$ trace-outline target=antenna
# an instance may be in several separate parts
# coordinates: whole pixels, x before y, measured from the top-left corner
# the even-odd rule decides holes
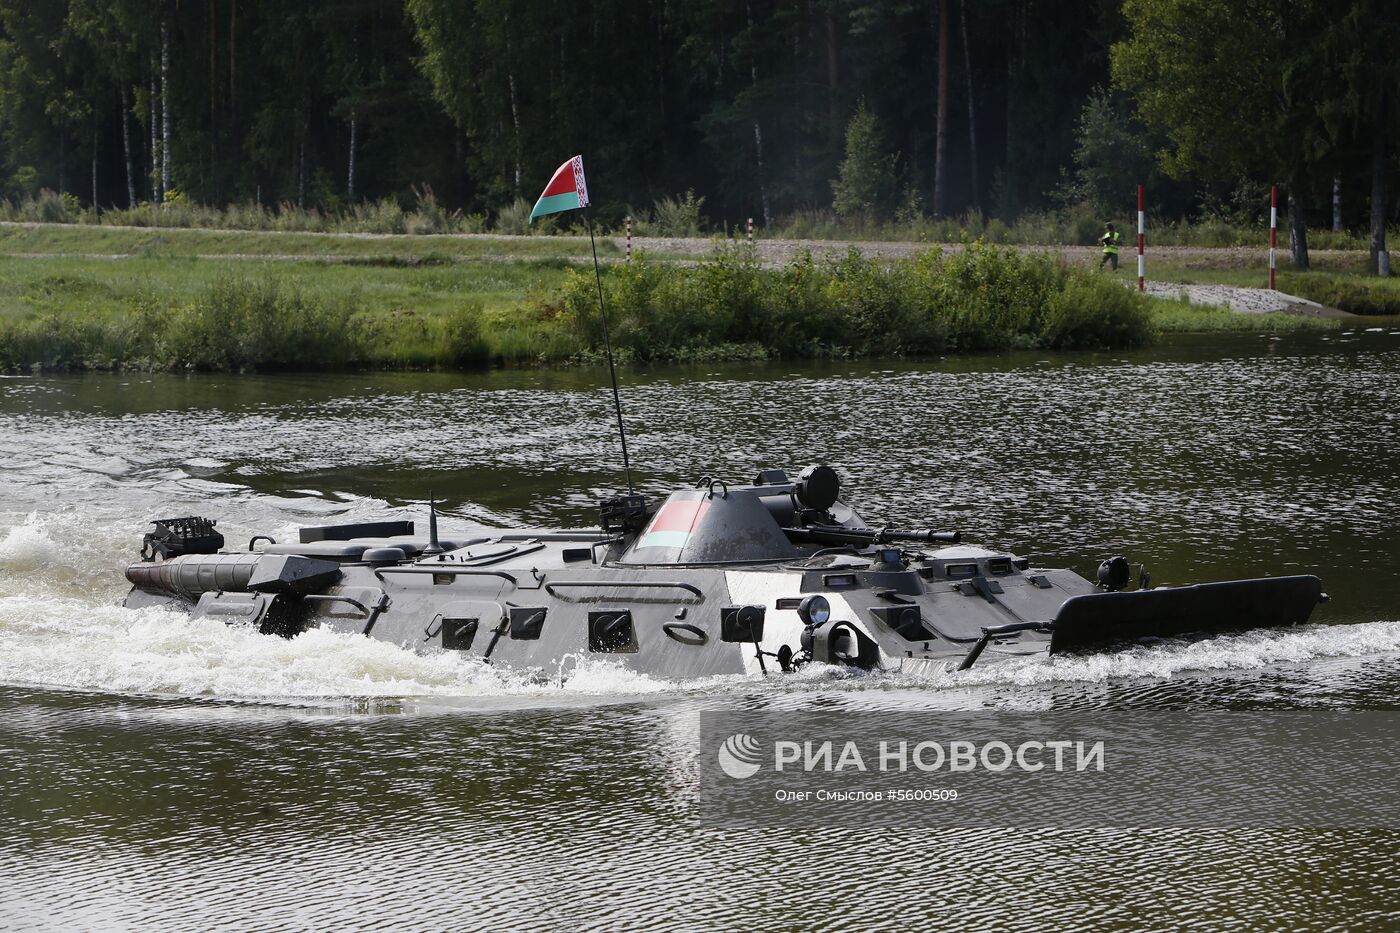
[[[582,212],[588,229],[592,251],[602,327],[610,373],[615,413],[621,443],[623,464],[629,496],[635,494],[633,485],[624,424],[614,357],[611,345],[600,270],[593,230],[588,210],[584,208]]]
[[[444,549],[441,545],[438,538],[438,530],[435,500],[430,498],[429,537],[429,542],[422,552],[423,557],[435,556],[443,553]]]

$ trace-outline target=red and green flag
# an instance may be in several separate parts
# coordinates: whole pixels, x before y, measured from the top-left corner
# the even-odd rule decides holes
[[[587,207],[589,203],[587,187],[584,173],[582,156],[577,154],[558,168],[545,188],[535,205],[529,219],[531,223],[537,217],[569,210]]]

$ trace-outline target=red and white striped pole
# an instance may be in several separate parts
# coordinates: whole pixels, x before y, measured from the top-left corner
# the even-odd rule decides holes
[[[629,214],[626,218],[626,261],[630,263],[632,260],[632,219]]]
[[[749,245],[753,245],[753,232],[754,228],[753,223],[753,218],[749,217],[747,220],[747,240]]]
[[[1137,249],[1138,255],[1137,264],[1139,291],[1145,291],[1145,262],[1144,249],[1145,243],[1144,186],[1140,184],[1137,188]]]
[[[1275,290],[1276,260],[1277,208],[1277,185],[1272,185],[1271,191],[1270,236],[1269,263],[1269,289]]]

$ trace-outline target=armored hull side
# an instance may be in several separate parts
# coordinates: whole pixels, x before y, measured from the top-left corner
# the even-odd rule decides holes
[[[654,509],[632,499],[608,513],[602,529],[482,531],[447,539],[414,536],[411,522],[302,529],[299,541],[228,552],[190,553],[159,524],[144,550],[152,559],[128,568],[130,606],[163,605],[288,637],[315,626],[379,639],[413,651],[449,651],[514,668],[556,672],[583,658],[601,658],[649,675],[675,679],[788,671],[812,662],[888,671],[955,666],[1100,646],[1127,639],[1304,622],[1324,596],[1317,577],[1303,576],[1151,589],[1144,571],[1136,591],[1126,592],[1126,562],[1106,560],[1097,585],[1067,569],[1035,569],[1017,555],[958,543],[958,534],[868,529],[831,483],[788,483],[781,471],[765,471],[754,486],[707,485],[677,492]],[[213,522],[180,520],[202,533],[197,551],[210,551]]]

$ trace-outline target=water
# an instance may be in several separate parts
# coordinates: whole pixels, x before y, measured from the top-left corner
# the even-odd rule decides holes
[[[591,663],[563,678],[523,676],[452,656],[419,657],[367,640],[315,632],[289,642],[117,606],[144,524],[154,516],[195,513],[216,517],[230,541],[313,521],[422,516],[429,494],[445,502],[446,526],[504,522],[589,523],[596,499],[618,490],[607,395],[591,372],[250,377],[105,376],[0,378],[0,927],[323,928],[710,928],[1160,926],[1395,926],[1400,909],[1394,833],[952,830],[866,833],[860,826],[724,831],[696,823],[696,713],[711,709],[1001,709],[1400,707],[1400,410],[1400,332],[1377,332],[1180,342],[1140,353],[1002,356],[931,363],[706,367],[626,374],[625,395],[642,485],[656,493],[705,475],[745,479],[760,465],[836,464],[868,517],[896,525],[960,528],[971,537],[1086,571],[1111,552],[1146,560],[1156,582],[1298,571],[1319,572],[1334,599],[1308,628],[918,678],[843,676],[813,670],[784,681],[664,682]]]

